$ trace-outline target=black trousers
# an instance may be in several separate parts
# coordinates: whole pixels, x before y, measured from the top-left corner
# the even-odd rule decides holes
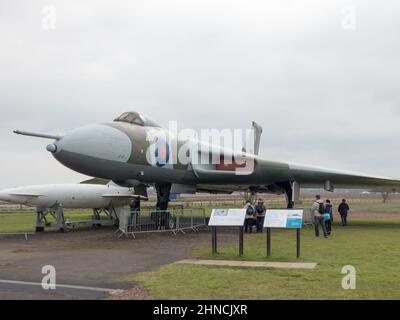
[[[342,214],[341,212],[340,217],[341,215],[342,226],[347,226],[347,212],[346,214]]]
[[[256,227],[257,232],[262,232],[263,230],[264,218],[266,217],[262,216],[257,216]]]
[[[331,220],[327,220],[326,222],[325,220],[325,225],[327,233],[330,234],[332,229],[332,222]]]
[[[248,233],[252,233],[253,221],[253,219],[251,218],[247,218],[249,219],[245,219],[245,233],[250,232]]]

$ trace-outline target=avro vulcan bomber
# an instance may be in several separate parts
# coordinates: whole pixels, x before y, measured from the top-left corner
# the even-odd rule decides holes
[[[111,180],[118,185],[125,187],[133,187],[136,194],[146,195],[147,186],[154,185],[158,196],[157,207],[163,211],[167,208],[171,193],[193,193],[198,192],[221,193],[231,193],[235,191],[261,193],[286,194],[288,207],[291,208],[297,200],[300,188],[324,188],[328,191],[332,191],[336,188],[357,188],[366,189],[377,188],[394,191],[400,187],[400,180],[345,171],[267,160],[258,156],[258,152],[262,128],[253,121],[252,146],[238,150],[230,146],[209,143],[189,137],[183,138],[162,128],[141,113],[127,111],[110,123],[98,124],[91,124],[73,130],[62,136],[15,131],[19,134],[55,140],[47,146],[47,150],[63,165],[82,174]]]

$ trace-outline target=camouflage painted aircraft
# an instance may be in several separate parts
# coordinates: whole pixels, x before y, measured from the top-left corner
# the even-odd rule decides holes
[[[216,193],[231,193],[235,191],[261,193],[286,194],[289,209],[298,199],[300,188],[323,188],[328,191],[334,191],[334,188],[356,188],[364,189],[379,188],[392,191],[400,188],[400,180],[357,173],[267,160],[259,158],[258,153],[262,128],[253,121],[253,146],[247,150],[243,149],[239,152],[210,143],[206,143],[187,138],[181,139],[159,126],[142,114],[135,112],[126,112],[110,123],[88,125],[71,131],[63,136],[18,131],[13,131],[18,134],[56,140],[47,146],[47,150],[60,162],[67,167],[85,175],[111,180],[122,186],[135,188],[135,194],[147,195],[147,187],[154,184],[158,197],[157,207],[164,211],[167,207],[171,194],[203,192]]]

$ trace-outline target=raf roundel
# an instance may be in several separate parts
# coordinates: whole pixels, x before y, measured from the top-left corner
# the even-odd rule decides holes
[[[169,161],[170,154],[169,147],[168,143],[161,139],[158,139],[156,143],[155,155],[156,163],[157,167],[162,167],[166,165]]]

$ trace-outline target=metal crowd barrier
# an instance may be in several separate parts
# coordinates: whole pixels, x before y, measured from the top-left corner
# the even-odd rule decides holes
[[[148,208],[143,208],[139,211],[131,210],[127,208],[122,210],[119,217],[119,228],[116,233],[119,233],[119,238],[123,236],[131,236],[135,239],[135,234],[141,233],[160,232],[171,232],[176,235],[179,232],[192,231],[196,232],[207,226],[206,221],[205,210],[202,208],[192,208],[188,209],[178,208],[173,208],[170,210],[161,211]]]
[[[312,225],[314,222],[314,217],[311,211],[311,209],[303,209],[303,225]]]

